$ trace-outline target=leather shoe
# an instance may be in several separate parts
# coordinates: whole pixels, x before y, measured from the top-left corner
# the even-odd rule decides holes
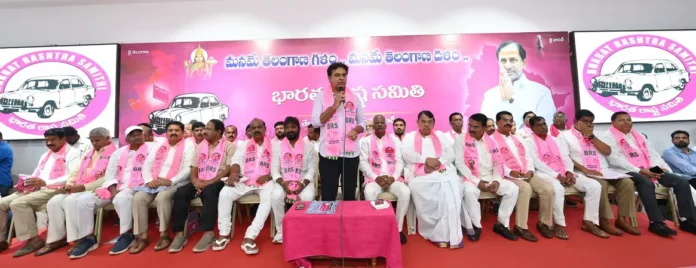
[[[400,240],[401,244],[406,244],[407,242],[407,238],[405,234],[401,232],[400,233]]]
[[[31,241],[27,242],[24,246],[13,254],[13,257],[19,257],[27,255],[32,253],[40,249],[45,246],[45,241],[41,240],[40,239],[38,243],[32,243]]]
[[[553,233],[550,226],[547,225],[540,222],[538,222],[536,226],[538,231],[540,232],[542,236],[548,239],[554,238],[553,237]]]
[[[599,228],[610,235],[621,236],[623,235],[623,232],[618,229],[613,225],[611,223],[608,219],[600,219],[600,221]]]
[[[638,236],[641,234],[639,230],[631,225],[629,224],[620,217],[615,220],[615,226],[619,229],[623,231],[632,235]]]
[[[8,249],[9,247],[9,245],[7,241],[4,241],[0,242],[0,252],[2,252]]]
[[[532,234],[529,230],[520,228],[521,227],[515,226],[514,231],[514,235],[515,233],[518,237],[522,237],[522,239],[533,242],[537,242],[538,241],[537,237]]]
[[[129,251],[130,254],[137,254],[141,252],[149,245],[149,241],[146,239],[137,238],[135,245],[132,246]]]
[[[649,231],[659,236],[664,237],[668,237],[676,235],[676,231],[672,230],[666,226],[667,225],[663,222],[651,222],[649,226]]]
[[[468,239],[472,242],[476,242],[480,239],[481,233],[481,228],[475,227],[474,225],[474,235],[467,235]],[[463,232],[466,233],[466,231]]]
[[[598,226],[593,223],[589,221],[585,220],[582,225],[581,229],[584,231],[588,232],[598,237],[606,239],[610,236],[603,231],[598,227]]]
[[[493,229],[494,233],[498,234],[509,240],[514,241],[516,241],[518,239],[517,235],[516,235],[512,232],[506,227],[500,223],[498,221],[493,227]]]
[[[680,230],[694,234],[696,234],[696,224],[695,224],[692,222],[687,220],[685,221],[681,221],[679,226]]]

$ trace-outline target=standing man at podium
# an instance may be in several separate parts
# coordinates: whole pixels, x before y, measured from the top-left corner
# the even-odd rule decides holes
[[[357,141],[358,135],[364,131],[366,122],[363,113],[361,100],[346,87],[348,72],[349,67],[343,63],[337,62],[330,65],[326,70],[332,91],[325,90],[317,94],[314,100],[312,115],[312,126],[321,127],[319,143],[319,170],[322,180],[322,201],[332,201],[336,199],[339,177],[343,180],[343,200],[355,200],[358,175],[360,149]]]

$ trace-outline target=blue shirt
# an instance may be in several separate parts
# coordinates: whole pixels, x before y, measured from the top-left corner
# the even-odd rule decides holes
[[[675,146],[668,148],[663,151],[663,157],[665,161],[670,167],[674,173],[682,174],[684,175],[696,177],[696,151],[689,149],[689,154],[685,153],[680,149]]]
[[[0,185],[12,187],[13,181],[11,174],[11,170],[13,165],[13,153],[11,148],[5,140],[0,143]]]

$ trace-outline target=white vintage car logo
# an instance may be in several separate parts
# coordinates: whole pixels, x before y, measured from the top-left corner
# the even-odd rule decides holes
[[[660,59],[653,59],[651,60],[636,60],[624,62],[616,69],[614,73],[597,76],[591,79],[591,83],[590,90],[605,97],[617,95],[628,95],[635,96],[642,102],[647,102],[651,100],[656,93],[672,89],[680,91],[684,89],[689,81],[689,73],[672,62],[668,60]]]
[[[168,108],[154,111],[148,116],[154,132],[158,134],[163,134],[166,130],[167,123],[174,121],[185,123],[190,123],[194,121],[201,122],[207,122],[213,119],[218,119],[223,121],[229,117],[229,107],[219,101],[218,97],[213,94],[207,93],[193,93],[189,94],[184,94],[176,96],[171,102]]]
[[[86,83],[79,77],[70,75],[53,76],[37,77],[26,80],[18,90],[5,93],[0,96],[0,112],[7,114],[15,112],[32,112],[37,114],[39,118],[51,118],[55,113],[56,109],[66,108],[75,105],[86,108],[95,96],[95,88]]]

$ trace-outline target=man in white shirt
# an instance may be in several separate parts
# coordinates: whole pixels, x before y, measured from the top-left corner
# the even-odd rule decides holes
[[[518,130],[515,131],[515,135],[524,139],[533,136],[533,132],[531,128],[529,120],[537,115],[534,112],[530,111],[523,113],[523,120]]]
[[[599,182],[588,178],[583,175],[573,173],[573,163],[568,154],[561,151],[555,138],[548,134],[548,128],[544,118],[535,116],[529,120],[534,135],[525,140],[535,162],[534,165],[536,170],[535,174],[544,180],[552,184],[554,191],[554,220],[556,224],[554,227],[554,233],[557,238],[565,240],[569,238],[565,228],[566,224],[563,209],[563,202],[565,195],[565,190],[564,186],[571,186],[584,193],[585,209],[582,226],[582,230],[601,238],[608,238],[609,236],[597,226],[599,223],[599,204],[601,193],[601,186]]]
[[[386,118],[382,115],[376,115],[373,119],[374,129],[373,134],[365,137],[361,142],[360,170],[364,174],[366,181],[364,189],[365,199],[371,201],[377,200],[378,196],[384,191],[388,191],[397,197],[396,217],[400,234],[401,243],[405,244],[408,240],[402,231],[403,221],[409,205],[411,193],[402,175],[404,164],[401,151],[401,142],[397,137],[386,134]]]
[[[480,113],[469,116],[467,133],[456,138],[454,145],[455,159],[455,165],[459,173],[463,175],[463,179],[459,184],[464,197],[464,203],[476,234],[468,236],[471,241],[478,241],[481,233],[481,213],[479,199],[481,192],[491,192],[500,195],[502,199],[498,213],[498,221],[493,227],[493,231],[509,240],[517,240],[518,238],[509,228],[509,221],[517,200],[519,192],[519,187],[510,181],[502,179],[503,164],[501,160],[499,150],[495,142],[485,133],[487,117]]]
[[[341,178],[343,190],[343,200],[354,200],[358,184],[359,148],[358,136],[364,132],[366,124],[362,108],[362,101],[346,86],[348,73],[348,66],[340,62],[329,65],[327,72],[330,87],[315,96],[312,112],[312,126],[321,127],[319,153],[319,170],[322,180],[322,201],[335,201],[338,191],[339,177]]]
[[[660,184],[666,187],[672,187],[677,200],[679,211],[680,229],[687,232],[696,233],[696,210],[691,193],[692,188],[687,181],[676,174],[672,173],[670,168],[643,135],[636,131],[633,127],[631,116],[625,112],[616,112],[611,117],[612,125],[609,130],[605,132],[603,140],[611,147],[612,153],[608,159],[610,166],[629,175],[638,189],[639,194],[651,222],[648,230],[662,237],[675,236],[677,233],[667,227],[664,223],[664,217],[657,204],[655,193],[655,180]]]
[[[602,186],[602,191],[600,199],[600,228],[607,233],[619,236],[623,234],[621,230],[633,235],[640,235],[639,231],[630,224],[630,218],[636,216],[634,183],[627,175],[622,178],[615,178],[622,173],[610,170],[605,157],[612,154],[611,148],[600,139],[594,135],[594,115],[591,111],[582,109],[575,114],[575,123],[572,129],[558,133],[557,140],[562,154],[569,155],[574,165],[574,169],[589,177],[598,181]],[[614,185],[617,189],[618,209],[618,216],[613,226],[610,222],[614,215],[608,196],[608,185]]]
[[[406,123],[404,119],[400,118],[396,118],[393,122],[393,127],[394,135],[401,141],[402,141],[405,134],[406,127]]]
[[[296,201],[310,201],[314,200],[316,193],[313,181],[315,176],[318,163],[318,157],[312,142],[300,138],[300,124],[298,119],[294,117],[286,117],[284,123],[285,139],[278,143],[274,144],[271,166],[271,177],[277,184],[274,188],[272,194],[272,210],[275,216],[276,232],[273,242],[278,244],[282,243],[282,223],[285,213],[285,199]]]
[[[448,138],[448,134],[433,130],[435,123],[435,119],[433,113],[426,110],[418,113],[418,131],[407,133],[402,142],[402,151],[405,164],[404,174],[410,188],[418,219],[418,231],[423,237],[441,248],[463,248],[462,222],[460,217],[467,214],[460,214],[463,209],[461,191],[459,187],[461,179],[457,175],[456,170],[453,164],[455,156]],[[473,235],[473,228],[467,228],[468,233]]]
[[[108,166],[111,156],[117,148],[112,142],[110,132],[102,126],[92,130],[89,134],[89,139],[94,147],[87,152],[83,153],[83,159],[78,169],[73,172],[68,179],[62,193],[56,195],[49,200],[47,204],[48,224],[47,245],[40,250],[36,252],[36,256],[41,256],[68,245],[68,243],[76,242],[68,252],[71,259],[84,257],[92,247],[96,245],[96,237],[92,235],[94,228],[94,213],[95,209],[107,204],[106,200],[99,199],[93,192],[103,184],[105,172]]]
[[[498,59],[500,76],[499,77],[499,85],[488,90],[484,94],[481,106],[481,112],[491,118],[501,111],[508,111],[513,114],[515,122],[523,122],[523,113],[527,111],[531,111],[535,114],[547,118],[551,118],[556,109],[550,90],[545,86],[539,83],[529,80],[524,73],[524,69],[526,64],[527,54],[524,48],[520,43],[513,41],[506,41],[501,44],[496,51],[496,55]]]
[[[192,131],[192,136],[186,139],[195,143],[194,145],[196,146],[202,142],[205,138],[204,132],[206,125],[205,123],[201,122],[196,122],[192,124],[191,123]]]
[[[275,136],[273,140],[274,141],[278,141],[282,140],[285,136],[284,123],[283,121],[279,121],[274,124],[274,130]]]
[[[28,241],[23,247],[13,254],[14,257],[20,257],[31,253],[43,247],[45,243],[39,236],[35,216],[35,209],[45,204],[54,196],[60,193],[68,178],[79,166],[82,152],[66,143],[64,130],[60,128],[48,129],[44,134],[45,143],[49,150],[40,157],[39,164],[32,174],[20,180],[16,186],[17,192],[0,199],[0,252],[6,250],[9,246],[6,240],[7,234],[8,212],[12,211],[16,235],[20,241]]]
[[[225,127],[224,137],[230,142],[234,143],[236,140],[238,135],[238,131],[236,126],[232,125],[230,125]]]
[[[570,130],[570,126],[567,125],[567,118],[565,113],[561,111],[554,112],[553,123],[550,127],[550,134],[555,137],[558,137],[560,133],[565,132]]]
[[[231,213],[234,202],[245,195],[255,194],[259,196],[260,202],[254,219],[248,228],[242,242],[241,249],[248,255],[258,254],[259,249],[255,241],[271,211],[272,205],[272,193],[276,183],[271,180],[271,168],[273,144],[265,135],[267,129],[263,120],[253,119],[250,125],[250,130],[253,134],[253,139],[247,140],[235,152],[230,164],[230,173],[225,185],[220,193],[218,204],[218,225],[219,235],[213,246],[214,251],[224,250],[230,241],[229,235],[231,231]]]
[[[462,135],[463,133],[463,116],[460,112],[455,112],[449,115],[449,123],[451,127],[451,129],[448,133],[449,139],[451,143],[454,143],[454,141],[457,137]]]
[[[494,118],[488,118],[487,122],[486,123],[486,129],[485,131],[487,135],[492,135],[495,133],[496,129],[495,123],[493,119]]]
[[[160,237],[155,247],[156,251],[167,249],[171,243],[168,229],[171,217],[173,202],[173,196],[179,187],[189,183],[190,166],[194,157],[195,149],[194,144],[183,139],[184,125],[180,122],[174,121],[167,124],[166,129],[167,138],[166,142],[155,145],[145,161],[142,172],[144,186],[138,187],[133,199],[134,232],[138,237],[135,244],[130,250],[131,255],[139,253],[149,245],[147,228],[148,220],[149,204],[154,201],[156,205],[159,222]]]
[[[506,111],[501,111],[496,116],[496,120],[498,127],[497,131],[491,136],[500,151],[501,159],[504,164],[504,178],[516,184],[519,188],[519,193],[516,206],[516,220],[514,233],[526,240],[534,242],[538,240],[528,229],[528,224],[529,204],[533,192],[537,193],[539,202],[539,220],[536,226],[538,231],[546,238],[552,238],[554,233],[550,230],[553,224],[552,219],[554,195],[553,188],[551,184],[544,181],[534,174],[534,162],[529,149],[525,147],[523,140],[510,132],[514,125],[512,114]]]
[[[89,151],[92,147],[92,145],[90,141],[86,138],[79,135],[77,131],[74,127],[68,126],[70,127],[64,127],[63,129],[65,133],[66,141],[68,144],[81,151],[81,155]]]

